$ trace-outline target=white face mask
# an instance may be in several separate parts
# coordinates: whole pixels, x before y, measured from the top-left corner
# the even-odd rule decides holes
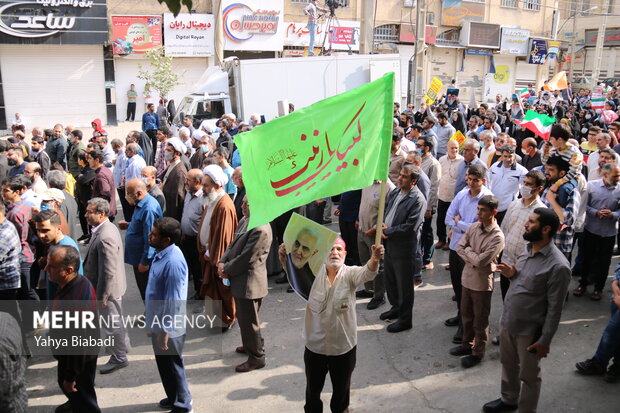
[[[520,185],[519,190],[519,192],[522,198],[527,199],[531,198],[534,190],[531,188],[524,185]]]
[[[584,128],[581,129],[581,133],[584,134],[586,134],[588,131],[588,129],[584,127]]]
[[[585,117],[586,119],[590,119],[591,117],[591,115],[590,114],[586,114]]]
[[[173,153],[169,152],[166,151],[164,155],[165,160],[168,162],[170,162],[173,158]]]

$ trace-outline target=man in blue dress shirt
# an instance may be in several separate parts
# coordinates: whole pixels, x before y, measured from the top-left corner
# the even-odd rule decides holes
[[[182,323],[166,322],[166,320],[178,320],[185,316],[185,307],[188,290],[188,268],[182,252],[175,244],[180,241],[181,233],[181,227],[179,222],[173,218],[166,217],[155,220],[149,236],[149,245],[157,250],[151,265],[145,301],[147,325],[149,328],[158,369],[167,397],[158,402],[161,408],[170,408],[172,412],[192,412],[191,403],[192,397],[187,384],[182,354],[185,338],[185,328]]]

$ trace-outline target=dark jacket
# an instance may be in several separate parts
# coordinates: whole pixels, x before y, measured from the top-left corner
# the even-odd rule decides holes
[[[101,166],[95,171],[96,173],[92,188],[92,197],[100,197],[106,200],[110,203],[110,219],[116,216],[116,190],[112,173],[107,167]]]
[[[427,206],[426,200],[418,188],[415,185],[406,197],[399,204],[391,226],[384,230],[385,235],[389,237],[385,241],[386,253],[393,257],[414,259],[419,239],[419,231],[424,220],[424,216]],[[393,205],[401,188],[395,188],[388,196],[385,209],[384,219]]]

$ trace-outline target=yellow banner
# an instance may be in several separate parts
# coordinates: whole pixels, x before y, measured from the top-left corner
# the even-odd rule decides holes
[[[459,144],[459,152],[461,152],[463,151],[463,147],[466,140],[466,137],[460,132],[462,131],[456,131],[450,139],[450,140],[454,140],[458,142]]]
[[[423,102],[428,106],[432,105],[436,100],[439,93],[443,85],[443,83],[436,77],[434,77],[429,88],[424,97]]]

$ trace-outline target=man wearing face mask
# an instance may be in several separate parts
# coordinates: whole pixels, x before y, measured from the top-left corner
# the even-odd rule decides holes
[[[505,236],[505,247],[502,254],[501,262],[510,265],[515,264],[518,256],[522,251],[527,242],[523,239],[522,233],[519,229],[523,227],[529,216],[536,208],[545,208],[539,196],[542,191],[545,184],[545,177],[543,173],[539,171],[528,171],[519,187],[519,193],[521,198],[513,200],[508,207],[502,223],[501,228]],[[500,282],[502,297],[504,299],[510,284],[508,278],[501,276]]]
[[[148,194],[155,198],[160,206],[162,213],[165,213],[165,198],[162,191],[160,187],[157,183],[157,174],[155,166],[147,166],[142,169],[140,174],[140,178],[145,184],[147,188]]]
[[[168,166],[161,177],[162,181],[162,189],[166,202],[166,208],[165,216],[174,218],[179,221],[181,221],[186,190],[185,185],[185,181],[188,170],[180,158],[186,149],[184,144],[177,137],[167,140],[164,154],[166,162]]]
[[[190,159],[190,165],[192,169],[201,169],[204,161],[207,155],[211,154],[213,147],[212,143],[211,135],[201,130],[199,130],[194,132],[192,136],[192,145],[195,150],[193,154]]]
[[[124,262],[132,266],[140,294],[144,301],[151,262],[155,254],[155,249],[150,246],[148,241],[148,237],[155,220],[162,217],[162,211],[157,201],[152,196],[148,194],[145,183],[140,179],[135,178],[127,182],[126,187],[126,199],[134,208],[131,222],[121,221],[117,224],[121,230],[126,229]]]
[[[538,151],[537,143],[535,139],[530,137],[523,140],[521,146],[523,157],[521,163],[528,171],[534,168],[542,165],[542,159],[541,155]]]

